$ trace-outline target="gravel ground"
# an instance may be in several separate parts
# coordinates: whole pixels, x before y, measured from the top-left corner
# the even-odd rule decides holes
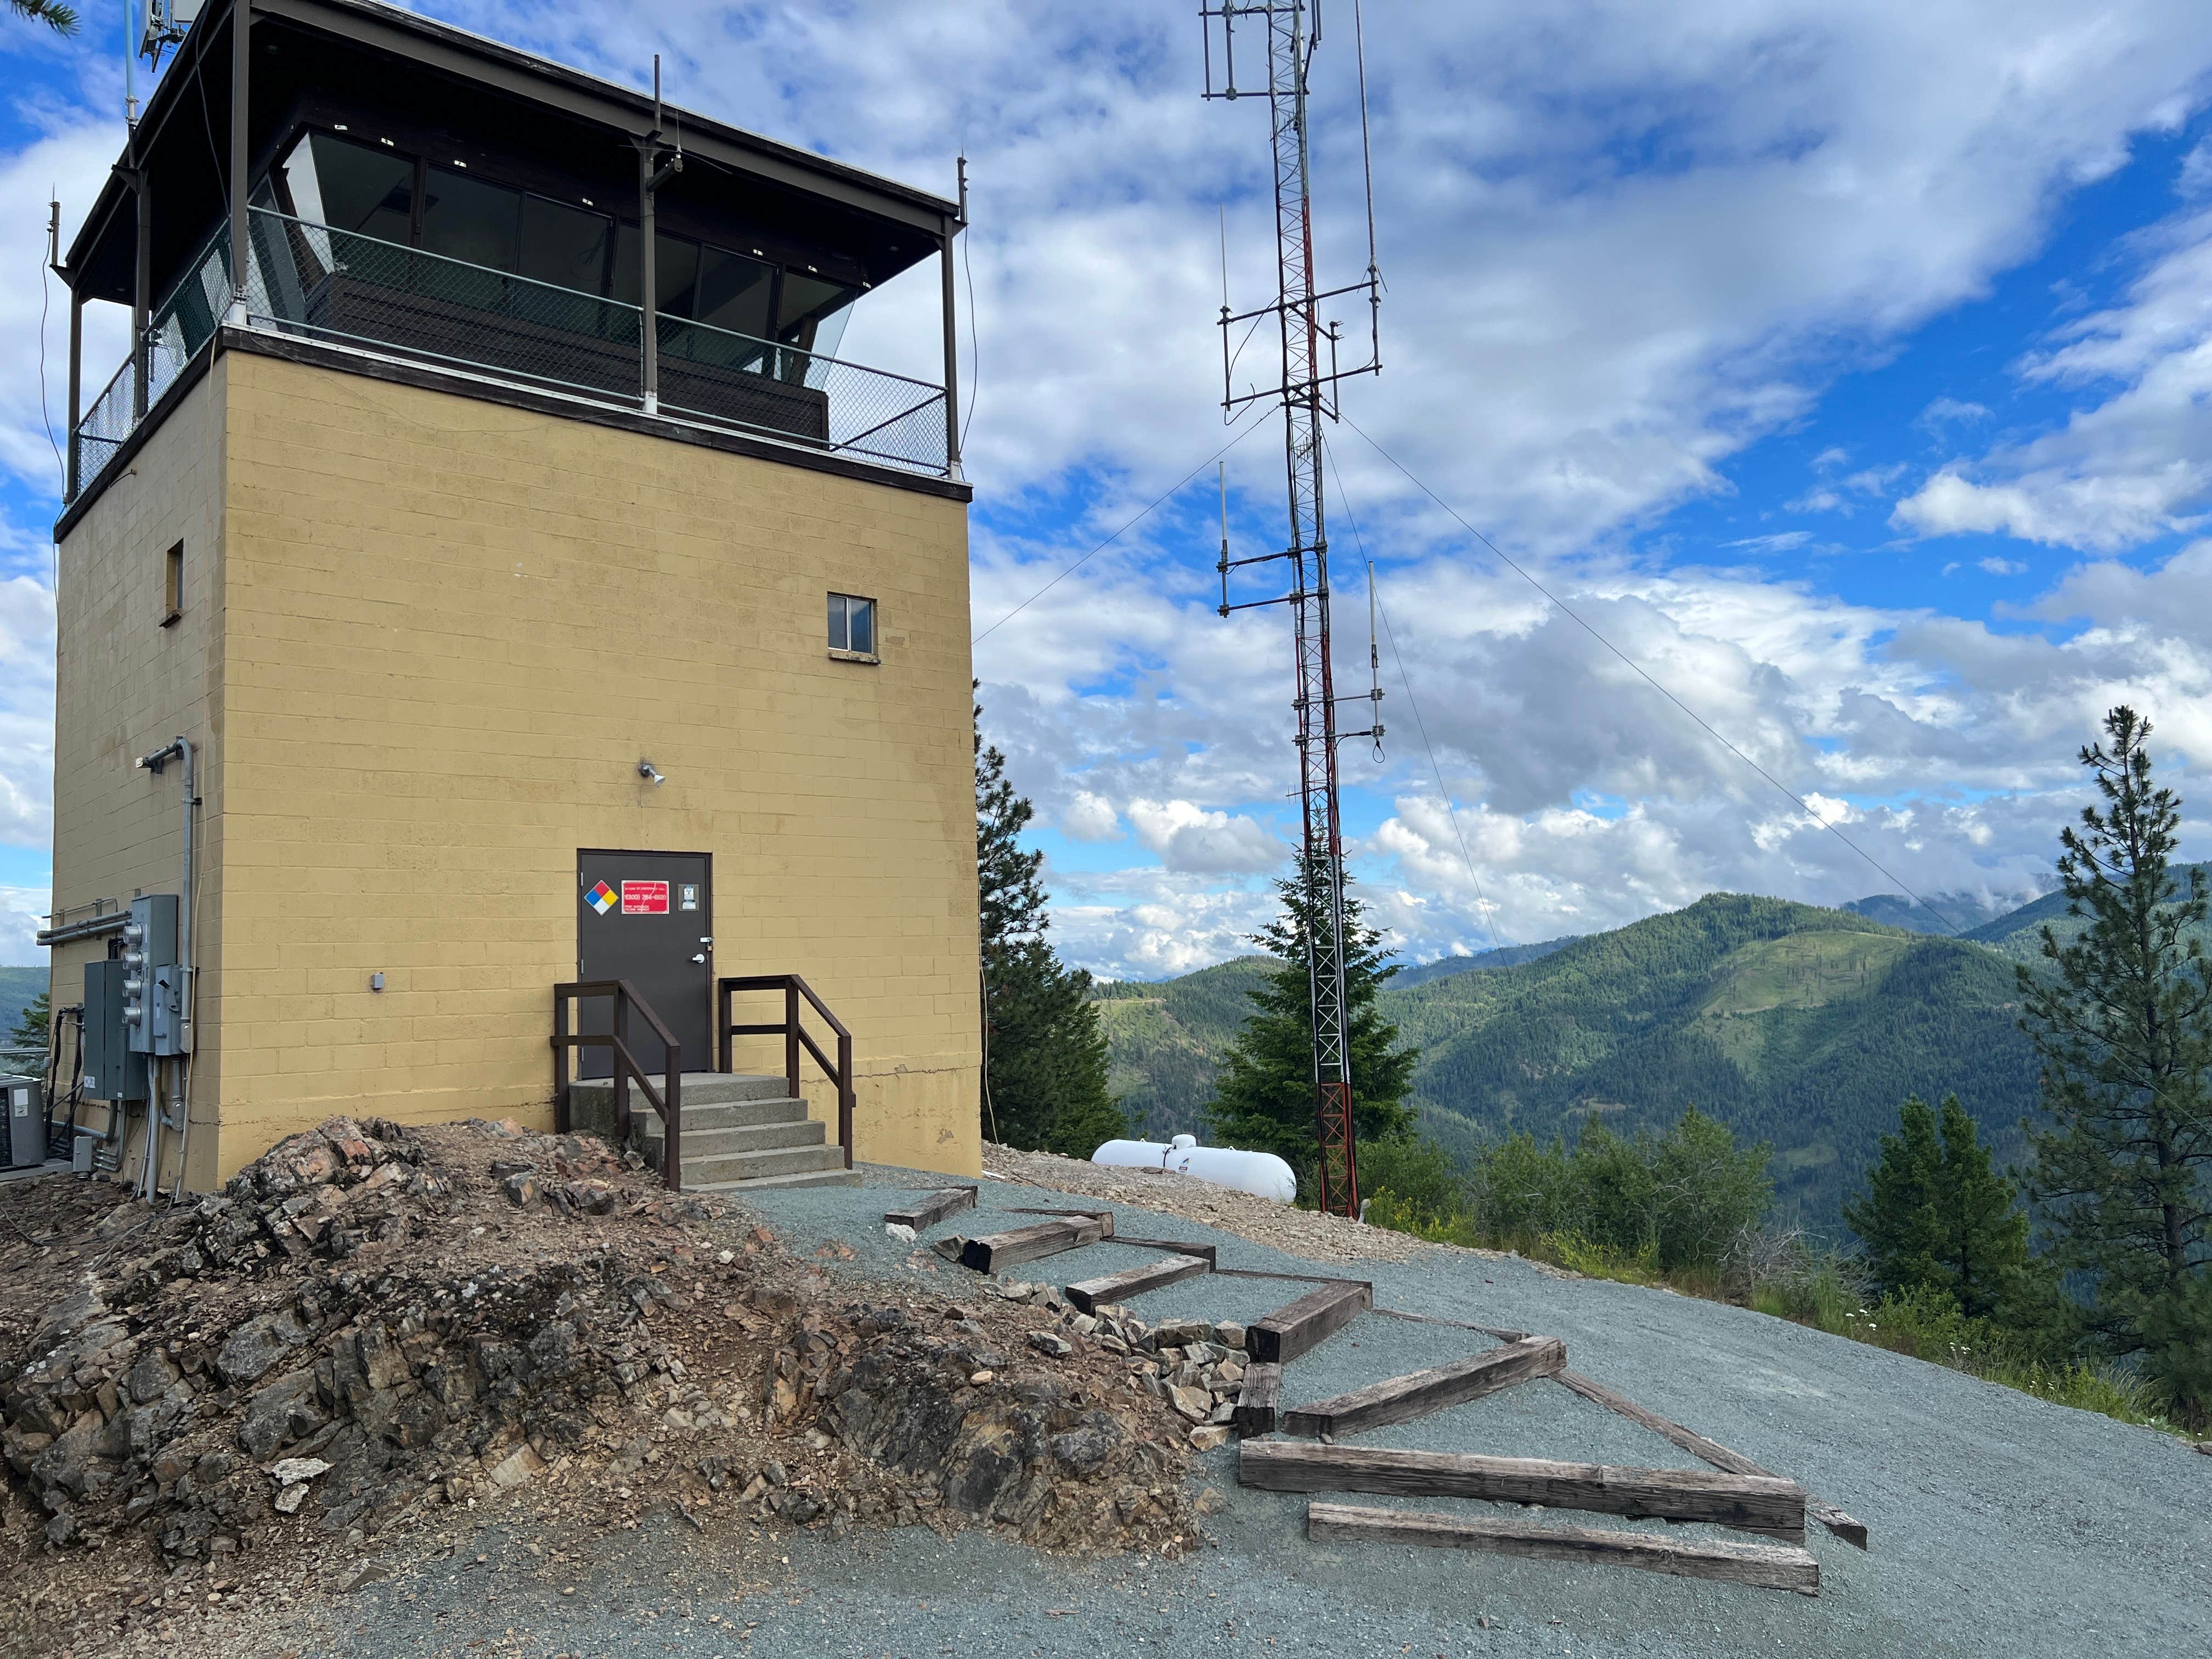
[[[2172,1439],[1739,1310],[1599,1280],[1562,1279],[1509,1258],[1419,1249],[1364,1267],[1382,1305],[1562,1336],[1573,1367],[1802,1482],[1869,1524],[1870,1554],[1812,1530],[1825,1583],[1819,1600],[1619,1570],[1376,1546],[1312,1545],[1303,1535],[1304,1498],[1237,1488],[1233,1446],[1198,1461],[1195,1480],[1217,1489],[1211,1547],[1183,1559],[1054,1559],[973,1531],[945,1540],[920,1528],[834,1540],[817,1531],[708,1541],[667,1515],[643,1518],[635,1531],[562,1537],[491,1519],[470,1550],[301,1613],[272,1650],[391,1659],[404,1655],[871,1655],[1000,1659],[1120,1652],[1378,1655],[2176,1655],[2212,1652],[2212,1462]],[[1536,1383],[1364,1437],[1370,1443],[1695,1468],[1669,1443],[1553,1385]],[[799,1250],[842,1240],[856,1253],[828,1270],[882,1276],[910,1272],[945,1293],[971,1294],[975,1278],[886,1237],[878,1221],[893,1189],[938,1185],[942,1179],[878,1170],[865,1188],[764,1194],[754,1208]],[[1287,1369],[1285,1401],[1312,1399],[1487,1345],[1483,1335],[1369,1315]],[[1297,1294],[1297,1285],[1206,1276],[1141,1298],[1140,1316],[1251,1319]],[[1223,1265],[1313,1271],[1246,1237],[1249,1217],[1144,1218],[1116,1194],[1123,1231],[1220,1243]],[[1009,1209],[1058,1201],[1053,1190],[987,1180],[981,1213],[956,1216],[936,1234],[1020,1225]],[[1103,1243],[1020,1270],[1060,1283],[1143,1260],[1133,1248]],[[1492,1506],[1423,1500],[1418,1507],[1485,1511]],[[1218,1200],[1182,1194],[1185,1212]]]

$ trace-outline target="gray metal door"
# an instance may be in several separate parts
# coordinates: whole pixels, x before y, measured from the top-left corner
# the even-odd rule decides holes
[[[578,853],[578,977],[584,981],[627,979],[670,1030],[680,1046],[683,1069],[697,1072],[714,1069],[712,1024],[713,953],[708,854],[586,849]],[[664,1066],[664,1046],[643,1021],[633,1016],[628,1046],[644,1071],[658,1079]],[[611,1001],[588,999],[579,1005],[579,1030],[605,1033],[611,1029]],[[579,1054],[579,1075],[604,1078],[611,1073],[605,1049],[586,1049]]]

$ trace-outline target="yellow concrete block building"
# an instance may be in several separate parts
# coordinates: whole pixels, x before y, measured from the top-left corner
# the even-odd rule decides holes
[[[65,264],[74,300],[130,302],[140,348],[90,409],[72,408],[71,497],[56,531],[60,550],[53,1003],[82,1004],[95,1077],[78,1123],[99,1164],[145,1186],[209,1188],[283,1136],[338,1111],[419,1121],[506,1115],[554,1125],[555,987],[624,979],[638,991],[627,1048],[656,1084],[665,1071],[654,1018],[680,1042],[688,1180],[836,1178],[847,1157],[974,1174],[981,1152],[966,506],[947,384],[885,375],[834,356],[843,319],[875,284],[951,247],[960,207],[689,114],[367,0],[241,4],[202,13]],[[851,1032],[849,1147],[761,1103],[788,1090],[706,1076],[785,1073],[781,1032],[723,1036],[722,981],[796,974]],[[230,199],[208,198],[201,93],[232,112]],[[130,923],[134,897],[177,894],[178,969]],[[800,1079],[811,1118],[837,1139],[837,1085],[809,1057]],[[781,988],[734,992],[731,1024],[782,1023]],[[617,998],[572,1003],[576,1030],[606,1032]],[[807,1031],[835,1066],[832,1029],[807,1007]],[[574,1056],[603,1077],[613,1061],[599,1044]],[[173,983],[182,1004],[165,1029],[157,1000]]]

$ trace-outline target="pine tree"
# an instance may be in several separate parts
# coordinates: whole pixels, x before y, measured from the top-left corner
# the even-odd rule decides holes
[[[1066,969],[1044,937],[1049,923],[1039,875],[1044,855],[1021,848],[1019,833],[1034,817],[1034,807],[1006,780],[1004,754],[981,740],[979,707],[975,743],[981,1004],[986,1063],[981,1110],[985,1136],[1006,1145],[1086,1158],[1101,1143],[1126,1133],[1126,1121],[1108,1089],[1108,1053],[1085,970]]]
[[[2014,1185],[1996,1172],[1972,1119],[1954,1095],[1945,1097],[1939,1115],[1916,1096],[1902,1103],[1899,1135],[1885,1137],[1863,1200],[1844,1206],[1844,1218],[1868,1247],[1869,1267],[1884,1291],[1929,1287],[1944,1290],[1969,1316],[1994,1315],[2018,1289],[2020,1275],[2028,1264],[2027,1215],[2018,1208]]]
[[[1282,914],[1253,938],[1279,964],[1251,994],[1254,1009],[1223,1058],[1207,1113],[1212,1130],[1226,1145],[1279,1155],[1299,1173],[1302,1188],[1311,1186],[1319,1156],[1307,944],[1324,891],[1317,857],[1308,848],[1296,860],[1292,874],[1275,882]],[[1348,876],[1345,896],[1345,963],[1355,1135],[1360,1143],[1405,1137],[1414,1132],[1415,1113],[1404,1103],[1419,1051],[1396,1048],[1398,1028],[1378,1012],[1376,994],[1396,969],[1383,964],[1379,932],[1361,925],[1362,907],[1351,893]]]
[[[18,1060],[33,1052],[43,1056],[48,1049],[51,1019],[49,992],[42,989],[23,1010],[8,1038],[8,1046],[17,1052]]]
[[[2043,1060],[2042,1098],[2049,1126],[2031,1128],[2030,1194],[2042,1203],[2058,1267],[2085,1277],[2091,1295],[2083,1322],[2113,1352],[2136,1356],[2185,1419],[2202,1422],[2212,1411],[2212,978],[2196,934],[2208,915],[2207,885],[2202,872],[2190,869],[2185,891],[2169,870],[2181,813],[2177,796],[2154,783],[2148,722],[2121,706],[2105,720],[2106,739],[2080,751],[2106,804],[2084,809],[2080,827],[2064,830],[2057,866],[2071,915],[2087,924],[2070,944],[2043,929],[2044,974],[2019,970],[2026,1030]]]

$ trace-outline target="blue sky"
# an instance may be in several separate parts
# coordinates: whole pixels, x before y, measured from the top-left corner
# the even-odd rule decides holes
[[[1368,19],[1386,373],[1346,392],[1350,426],[1332,432],[1341,683],[1366,684],[1365,550],[1406,665],[1382,649],[1386,761],[1347,744],[1346,818],[1369,912],[1412,958],[1620,924],[1719,887],[1833,902],[1893,886],[1826,827],[1830,823],[1918,891],[2025,896],[2045,878],[2057,826],[2080,804],[2073,753],[2112,702],[2143,707],[2183,787],[2212,762],[2212,544],[2201,539],[2212,464],[2212,21],[2202,3],[1565,0],[1555,6],[1371,4]],[[1289,647],[1279,612],[1213,616],[1217,502],[1212,468],[1008,621],[1000,620],[1218,449],[1219,216],[1238,304],[1267,297],[1266,149],[1260,109],[1199,102],[1196,28],[1182,0],[1101,9],[1000,4],[668,5],[470,0],[431,12],[641,85],[658,50],[678,102],[944,191],[960,149],[971,158],[975,610],[986,727],[1036,804],[1062,950],[1103,974],[1154,977],[1238,952],[1289,850]],[[5,29],[11,96],[0,110],[0,199],[17,249],[0,400],[0,871],[9,960],[22,960],[49,867],[52,458],[39,419],[37,260],[50,183],[72,227],[120,141],[120,28],[96,17],[75,43]],[[1354,276],[1364,257],[1349,40],[1316,58],[1315,145],[1323,276]],[[927,271],[870,296],[843,343],[856,361],[927,373],[934,278]],[[1812,809],[1777,793],[1436,510],[1364,432]],[[1225,459],[1237,550],[1263,551],[1281,536],[1279,430],[1263,416]],[[112,318],[93,332],[88,379],[123,356]],[[59,324],[49,320],[48,406],[60,408]]]

